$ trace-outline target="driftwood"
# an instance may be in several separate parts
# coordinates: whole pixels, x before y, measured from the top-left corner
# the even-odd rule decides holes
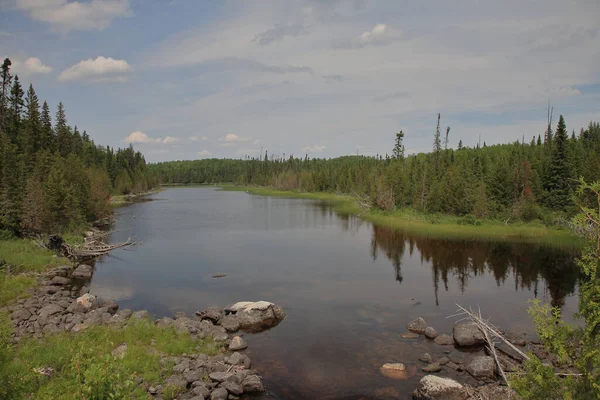
[[[37,245],[57,252],[63,256],[73,261],[84,261],[96,258],[108,254],[113,250],[120,248],[127,248],[136,244],[133,237],[129,237],[125,242],[114,244],[107,244],[102,240],[113,232],[95,232],[86,236],[82,245],[69,245],[60,235],[50,235],[46,244],[43,239],[33,240]]]

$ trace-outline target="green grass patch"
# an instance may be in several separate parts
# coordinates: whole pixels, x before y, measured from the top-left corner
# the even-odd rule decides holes
[[[54,253],[48,250],[43,249],[35,245],[32,241],[24,239],[12,239],[8,240],[0,241],[0,260],[4,259],[6,263],[17,266],[22,270],[33,271],[41,271],[48,267],[63,265],[69,262],[65,259],[60,257],[54,257]]]
[[[22,275],[15,275],[13,276],[0,273],[0,307],[9,304],[18,299],[28,297],[29,293],[27,289],[36,285],[36,279],[33,277]]]
[[[210,339],[197,339],[186,333],[179,333],[173,327],[163,328],[157,327],[151,319],[131,320],[125,328],[97,326],[76,334],[66,333],[44,337],[40,340],[30,339],[4,353],[4,366],[0,368],[0,380],[6,383],[0,386],[0,398],[21,399],[35,398],[40,399],[147,399],[147,393],[134,382],[138,377],[151,384],[157,384],[166,379],[172,372],[173,363],[161,362],[161,357],[194,353],[217,354],[221,347]],[[112,355],[112,351],[123,343],[128,345],[123,359]],[[53,372],[51,378],[46,377],[35,371],[41,368],[51,368]],[[2,326],[7,322],[0,319],[0,341],[3,333]],[[176,396],[176,392],[171,390],[169,398]],[[0,349],[0,362],[3,355]]]
[[[518,222],[506,224],[502,221],[488,220],[476,220],[472,218],[447,215],[421,213],[408,208],[391,212],[384,212],[380,210],[365,211],[357,203],[356,199],[352,197],[320,192],[316,193],[274,190],[268,188],[225,185],[220,190],[233,191],[242,191],[257,195],[309,199],[329,202],[337,213],[345,215],[356,215],[376,225],[404,231],[409,234],[427,237],[462,240],[499,241],[534,243],[570,248],[581,248],[584,243],[580,238],[563,229],[549,228],[539,221],[529,222]]]

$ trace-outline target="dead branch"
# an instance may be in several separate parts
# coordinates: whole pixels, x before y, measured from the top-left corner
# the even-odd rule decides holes
[[[86,237],[82,245],[70,245],[57,235],[50,235],[47,244],[41,239],[34,241],[38,246],[59,252],[63,256],[73,261],[84,261],[93,259],[109,253],[114,250],[119,248],[126,249],[136,244],[134,237],[130,237],[124,242],[113,244],[106,244],[102,239],[107,234],[101,233],[100,234]]]

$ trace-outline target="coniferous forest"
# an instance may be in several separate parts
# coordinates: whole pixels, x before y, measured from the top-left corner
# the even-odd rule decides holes
[[[439,114],[436,129],[432,123],[433,150],[429,153],[405,155],[404,147],[405,133],[399,131],[390,146],[393,154],[373,157],[359,156],[347,156],[331,159],[284,157],[274,157],[266,152],[258,158],[234,159],[213,159],[167,162],[151,165],[150,169],[162,183],[182,184],[231,182],[239,184],[268,186],[283,190],[326,191],[354,195],[368,199],[373,207],[388,210],[409,207],[425,212],[450,214],[462,216],[471,215],[478,219],[494,218],[506,220],[551,220],[553,215],[572,215],[576,210],[573,194],[581,177],[590,182],[600,180],[600,123],[592,122],[585,128],[569,133],[562,114],[554,127],[550,115],[545,133],[508,144],[464,146],[461,140],[456,150],[448,147],[449,126],[442,134]]]
[[[86,132],[68,125],[65,108],[61,102],[54,115],[45,101],[41,103],[32,85],[25,89],[17,76],[10,75],[11,60],[5,59],[1,68],[0,115],[0,235],[64,231],[105,216],[110,212],[109,200],[112,194],[124,194],[146,191],[155,184],[148,172],[143,154],[134,151],[132,147],[115,150],[95,144]]]

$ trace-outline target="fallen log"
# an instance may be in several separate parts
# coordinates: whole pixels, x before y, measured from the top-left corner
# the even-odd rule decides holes
[[[33,242],[37,245],[57,252],[70,260],[79,262],[90,260],[108,254],[113,250],[121,248],[126,249],[136,244],[133,237],[129,237],[126,241],[115,244],[107,244],[101,240],[109,234],[101,233],[96,235],[86,237],[83,244],[78,246],[74,245],[69,245],[60,235],[50,235],[46,244],[41,238]]]

